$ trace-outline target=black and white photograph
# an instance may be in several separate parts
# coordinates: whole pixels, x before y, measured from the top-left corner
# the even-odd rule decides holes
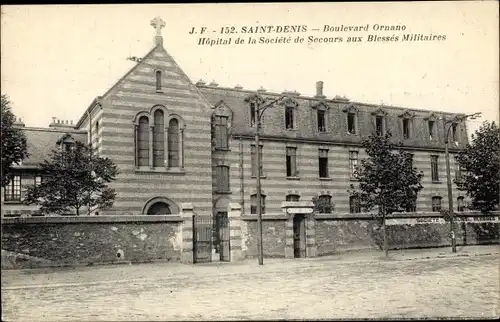
[[[496,319],[500,317],[500,181],[499,2],[498,1],[334,2],[23,5],[1,5],[1,321],[164,321],[462,319]]]

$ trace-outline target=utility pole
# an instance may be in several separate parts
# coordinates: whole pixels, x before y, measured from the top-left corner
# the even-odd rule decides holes
[[[279,97],[278,99],[270,100],[265,100],[261,95],[255,94],[244,100],[254,104],[255,110],[255,144],[256,170],[256,183],[257,205],[257,215],[258,237],[258,257],[259,265],[263,265],[263,239],[262,216],[262,210],[261,177],[261,166],[262,168],[260,157],[260,128],[261,118],[266,109],[272,106],[276,103],[285,97]]]
[[[452,248],[452,252],[456,254],[456,241],[454,219],[455,219],[454,212],[453,204],[452,187],[450,168],[449,147],[449,136],[451,128],[455,125],[462,122],[467,120],[468,118],[473,119],[481,116],[481,113],[473,113],[475,114],[470,114],[453,118],[453,119],[445,121],[445,148],[446,170],[447,179],[448,201],[448,205],[450,216],[450,227]],[[449,127],[446,130],[446,125]]]

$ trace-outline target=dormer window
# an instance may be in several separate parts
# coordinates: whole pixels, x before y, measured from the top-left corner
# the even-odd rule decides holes
[[[158,70],[155,72],[156,80],[156,91],[161,91],[162,89],[162,72]]]
[[[283,104],[285,108],[285,129],[288,130],[292,130],[296,128],[296,110],[298,106],[298,102],[292,97],[285,97]]]
[[[256,108],[255,103],[251,102],[249,106],[249,118],[250,122],[249,123],[250,127],[254,127],[256,122]]]
[[[75,140],[70,134],[66,134],[60,138],[56,143],[57,145],[62,151],[67,152],[68,152],[74,149],[76,141]]]
[[[414,113],[407,110],[403,112],[405,113],[400,114],[398,118],[401,118],[402,126],[402,131],[403,139],[410,139],[413,135],[413,120],[415,116],[415,114]]]
[[[435,121],[431,120],[429,120],[428,123],[429,139],[432,140],[433,140],[435,136],[434,133],[434,127]]]
[[[376,116],[376,133],[378,136],[382,136],[384,134],[384,130],[383,117],[381,116]]]
[[[357,126],[357,121],[358,109],[355,105],[351,104],[349,104],[345,109],[344,107],[343,112],[346,113],[346,125],[347,133],[352,134],[357,134],[358,124]]]
[[[293,129],[294,127],[294,107],[292,106],[286,106],[285,109],[285,121],[286,129]]]
[[[329,117],[328,113],[329,107],[327,104],[322,101],[321,101],[311,106],[313,107],[312,108],[316,110],[316,118],[315,123],[316,121],[317,132],[323,133],[328,131],[327,130],[329,122]]]
[[[318,108],[317,113],[317,121],[318,131],[321,132],[326,132],[326,118],[325,111],[323,110],[319,110]]]
[[[403,119],[403,135],[404,139],[409,139],[410,137],[410,120],[408,119]]]
[[[352,134],[356,134],[356,126],[355,117],[356,117],[355,113],[348,113],[347,116],[347,121],[348,133]]]

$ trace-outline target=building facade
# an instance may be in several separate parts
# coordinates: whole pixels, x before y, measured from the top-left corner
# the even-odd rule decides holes
[[[47,157],[50,150],[73,140],[87,142],[100,156],[112,158],[121,172],[111,186],[118,192],[113,207],[99,213],[103,215],[136,215],[179,214],[181,203],[191,203],[196,214],[214,214],[226,212],[230,203],[240,203],[243,215],[256,213],[255,108],[251,97],[280,99],[273,107],[267,109],[261,121],[262,202],[264,215],[281,213],[282,201],[310,201],[314,198],[332,201],[335,212],[360,212],[356,202],[348,193],[349,186],[357,183],[352,171],[365,155],[360,143],[374,131],[381,135],[390,130],[395,141],[401,141],[404,147],[413,154],[414,167],[424,173],[423,186],[414,209],[408,211],[436,211],[447,206],[444,122],[456,116],[448,113],[360,103],[339,97],[329,98],[323,91],[323,81],[316,82],[316,96],[306,97],[296,92],[270,93],[263,89],[247,90],[239,86],[232,88],[222,87],[215,83],[193,83],[164,48],[161,35],[156,34],[154,48],[111,88],[92,102],[75,124],[54,121],[48,128],[31,128],[18,124],[27,134],[30,157],[17,166],[15,179],[2,191],[3,215],[36,214],[36,207],[21,205],[24,185],[38,183],[37,164]],[[468,143],[467,128],[463,123],[455,125],[451,132],[450,152],[452,156]],[[457,210],[464,208],[464,194],[453,185],[453,196]],[[452,174],[459,175],[458,165],[450,157]]]

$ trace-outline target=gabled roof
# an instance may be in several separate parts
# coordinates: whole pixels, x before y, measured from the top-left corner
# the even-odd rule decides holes
[[[86,131],[80,131],[68,129],[68,130],[45,128],[22,128],[22,131],[25,133],[27,141],[27,148],[29,156],[28,158],[24,159],[20,165],[15,166],[15,168],[31,168],[36,167],[47,158],[50,152],[57,147],[57,142],[69,135],[75,140],[86,144],[87,136]]]

